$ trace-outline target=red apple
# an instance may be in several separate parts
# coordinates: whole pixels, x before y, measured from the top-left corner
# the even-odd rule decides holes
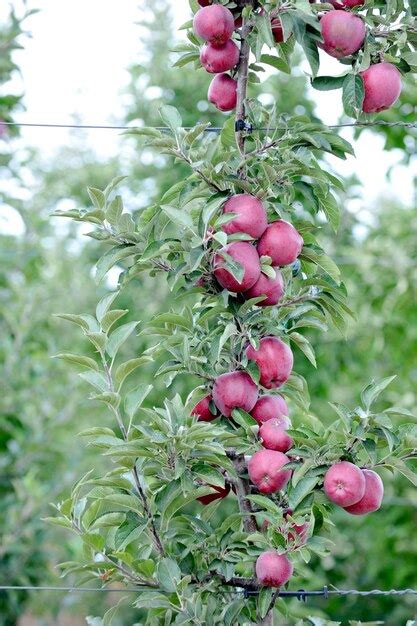
[[[256,403],[258,396],[258,389],[250,375],[242,371],[233,371],[233,372],[222,374],[215,379],[213,390],[213,399],[216,406],[224,416],[230,417],[233,409],[240,408],[249,413]]]
[[[248,299],[262,296],[266,296],[263,300],[256,303],[256,306],[263,307],[276,305],[282,297],[284,293],[284,280],[279,268],[273,268],[275,272],[275,278],[271,278],[263,273],[261,272],[259,279],[253,286],[253,287],[244,293],[244,297]]]
[[[255,569],[258,580],[261,585],[271,587],[280,587],[286,583],[291,577],[293,573],[293,566],[288,557],[273,550],[262,553],[257,559]]]
[[[281,21],[278,17],[273,17],[271,20],[271,28],[273,37],[276,43],[282,43],[284,40],[284,34]]]
[[[267,389],[277,388],[284,384],[290,376],[293,365],[293,355],[290,347],[279,338],[272,336],[261,338],[257,351],[251,344],[246,348],[246,352],[248,359],[253,360],[257,363],[260,371],[260,384]]]
[[[379,475],[372,470],[364,469],[362,472],[365,478],[365,492],[361,500],[352,505],[344,508],[346,511],[354,515],[363,515],[378,510],[380,507],[383,499],[384,491],[383,483]]]
[[[255,284],[259,277],[261,270],[259,257],[255,247],[251,244],[247,242],[238,241],[229,244],[222,248],[214,257],[214,273],[217,280],[222,287],[230,291],[235,293],[247,291]],[[221,253],[224,252],[229,256],[237,263],[243,266],[244,272],[241,282],[237,280],[226,267],[226,262]]]
[[[232,196],[228,199],[223,208],[225,214],[231,213],[236,214],[236,217],[222,227],[223,231],[230,235],[237,233],[245,233],[256,239],[260,237],[267,227],[267,217],[265,209],[262,203],[257,197],[244,193]]]
[[[288,407],[284,399],[281,395],[262,395],[258,400],[251,412],[252,417],[261,425],[266,422],[272,419],[279,420],[281,427],[285,429],[290,427],[291,423],[288,417]]]
[[[200,8],[194,17],[193,26],[195,34],[205,40],[215,45],[222,46],[231,38],[235,27],[233,15],[229,9],[220,4],[216,4]]]
[[[401,79],[401,75],[398,69],[392,63],[383,62],[372,65],[361,74],[363,79],[365,95],[362,108],[365,113],[379,112],[390,108],[397,100],[401,93],[402,86]]]
[[[340,9],[351,8],[365,4],[365,0],[328,0],[336,9]]]
[[[351,55],[359,50],[362,46],[365,39],[366,29],[364,21],[358,16],[348,12],[332,10],[325,14],[320,21],[321,32],[324,42],[323,49],[330,55],[336,58],[342,58]]]
[[[230,491],[230,486],[226,483],[225,487],[221,487],[213,485],[207,485],[213,488],[214,492],[213,494],[208,494],[203,496],[196,499],[204,505],[207,505],[216,500],[225,498]]]
[[[235,67],[239,60],[240,51],[237,45],[232,40],[228,40],[223,46],[215,46],[210,43],[205,44],[202,49],[200,55],[200,61],[205,70],[210,73],[222,73]]]
[[[294,262],[300,254],[303,244],[303,239],[296,229],[288,222],[283,220],[279,220],[270,224],[260,239],[257,246],[259,256],[267,256],[271,257],[273,266],[281,266],[288,265]]]
[[[210,403],[212,400],[212,395],[207,395],[195,405],[190,414],[197,416],[198,421],[204,421],[208,422],[216,419],[217,415],[212,413],[210,409]]]
[[[248,463],[248,471],[250,479],[258,488],[261,493],[274,493],[283,489],[287,484],[291,476],[291,470],[283,470],[282,467],[291,461],[285,454],[273,450],[263,449],[256,452],[250,459]]]
[[[355,504],[361,500],[365,493],[365,478],[363,473],[359,467],[347,461],[343,461],[335,464],[326,472],[324,480],[324,490],[328,498],[333,502],[344,508]]]
[[[237,81],[227,74],[219,74],[213,78],[208,90],[208,99],[218,110],[225,112],[233,110],[236,106],[237,100]]]
[[[198,0],[198,4],[202,7],[204,7],[208,6],[212,4],[212,0]]]
[[[290,449],[294,443],[292,439],[281,426],[281,420],[278,418],[269,420],[260,426],[259,436],[262,441],[262,445],[266,448],[284,453]]]

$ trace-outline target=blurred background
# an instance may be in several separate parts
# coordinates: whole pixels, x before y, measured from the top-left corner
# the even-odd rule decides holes
[[[102,188],[117,174],[129,175],[122,192],[131,214],[154,200],[187,172],[182,166],[168,167],[168,161],[114,130],[91,131],[10,127],[1,122],[158,125],[158,105],[169,102],[179,109],[187,126],[204,119],[222,125],[224,117],[207,106],[206,95],[209,79],[203,71],[173,68],[178,27],[190,17],[188,3],[175,0],[87,0],[17,0],[0,5],[0,338],[1,387],[0,404],[0,585],[68,585],[59,579],[59,562],[80,558],[81,544],[64,530],[46,525],[41,519],[53,513],[50,503],[63,499],[74,482],[90,468],[99,473],[102,460],[75,438],[82,428],[111,423],[105,409],[88,401],[88,388],[70,367],[51,357],[61,351],[84,352],[89,349],[76,330],[52,317],[55,312],[91,313],[100,297],[117,283],[118,268],[111,272],[107,283],[97,288],[91,268],[103,251],[103,244],[84,237],[84,229],[51,215],[54,210],[89,206],[86,185]],[[357,320],[351,322],[346,339],[335,331],[325,335],[309,332],[319,358],[316,371],[297,353],[297,368],[308,380],[313,411],[325,422],[334,419],[327,401],[356,405],[361,389],[372,379],[398,374],[384,401],[416,412],[417,362],[416,131],[402,128],[375,127],[358,133],[346,128],[341,134],[354,142],[357,158],[341,162],[329,158],[328,165],[346,180],[346,193],[339,198],[343,208],[342,226],[336,237],[325,228],[320,238],[341,267]],[[359,589],[415,587],[417,495],[404,481],[387,477],[388,487],[383,509],[371,519],[348,519],[341,513],[332,537],[335,542],[332,558],[309,564],[301,584],[310,590],[325,585]],[[0,626],[57,626],[102,625],[99,619],[114,600],[102,594],[0,593]],[[304,112],[331,125],[343,120],[339,92],[312,92],[300,53],[292,75],[266,73],[251,94],[287,113]],[[399,626],[417,617],[417,604],[411,595],[400,598],[339,599],[293,604],[301,618],[312,614],[344,624],[353,619]],[[129,308],[132,319],[146,319],[172,305],[165,283],[140,277],[120,295],[120,308]],[[401,102],[381,119],[416,121],[417,89],[407,78]],[[166,391],[153,377],[154,365],[140,372],[156,385],[148,401],[155,405]],[[127,358],[143,351],[150,339],[141,335],[125,348]],[[170,390],[186,394],[196,382],[180,376]],[[130,626],[136,619],[129,609],[112,622],[117,626]],[[323,59],[323,74],[342,72],[336,62]]]

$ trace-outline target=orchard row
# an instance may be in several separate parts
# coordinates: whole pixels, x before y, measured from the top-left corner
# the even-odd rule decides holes
[[[241,24],[240,18],[236,19],[232,11],[220,4],[212,4],[206,0],[200,0],[202,7],[195,15],[193,25],[195,34],[206,42],[201,49],[200,60],[202,67],[209,73],[216,74],[209,87],[207,99],[221,111],[231,111],[237,106],[237,80],[227,72],[234,72],[240,57],[240,49],[232,37]],[[357,53],[364,45],[367,33],[365,23],[360,16],[345,9],[364,4],[363,0],[346,0],[342,2],[332,1],[335,9],[325,12],[320,18],[320,29],[322,40],[318,45],[329,55],[338,59],[343,59]],[[363,81],[364,95],[362,106],[363,113],[378,112],[390,108],[397,100],[401,92],[401,73],[391,62],[377,62],[361,73]],[[276,10],[271,15],[271,31],[276,43],[281,44],[284,40],[284,32]]]

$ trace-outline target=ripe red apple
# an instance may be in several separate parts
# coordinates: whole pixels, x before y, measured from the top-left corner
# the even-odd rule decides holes
[[[284,399],[281,395],[262,395],[258,400],[251,412],[252,417],[261,425],[266,422],[272,419],[279,420],[281,427],[285,429],[290,427],[291,423],[288,417],[288,407]]]
[[[210,73],[222,73],[235,67],[239,60],[240,50],[233,40],[229,40],[222,46],[215,46],[210,43],[205,44],[202,49],[200,55],[200,61],[205,70]]]
[[[262,296],[266,296],[263,300],[256,303],[256,306],[263,307],[276,305],[282,297],[284,293],[284,280],[279,268],[273,268],[275,272],[275,278],[271,278],[263,273],[261,272],[260,276],[256,283],[249,290],[244,293],[244,298],[249,299]]]
[[[290,449],[294,443],[292,438],[286,433],[285,429],[282,428],[280,418],[268,420],[268,421],[261,425],[259,432],[259,436],[262,441],[262,445],[266,448],[284,453]]]
[[[251,344],[246,348],[246,352],[248,359],[253,360],[257,363],[260,371],[260,384],[267,389],[277,388],[284,384],[290,376],[293,365],[293,355],[290,347],[279,338],[272,336],[268,336],[261,339],[257,351]]]
[[[198,4],[202,7],[204,7],[208,6],[212,4],[212,0],[198,0]]]
[[[237,101],[237,81],[227,74],[219,74],[213,78],[208,90],[208,101],[221,111],[226,112],[235,109]]]
[[[197,416],[198,421],[204,421],[208,422],[216,419],[217,415],[212,413],[210,409],[210,403],[212,400],[212,395],[208,395],[200,400],[194,407],[190,413]]]
[[[241,371],[233,371],[233,372],[222,374],[215,379],[213,390],[213,399],[216,406],[224,416],[230,417],[233,409],[240,408],[249,413],[256,403],[258,396],[258,388],[248,373]]]
[[[278,17],[273,17],[271,20],[271,28],[273,37],[276,43],[282,43],[284,40],[284,34],[281,21]]]
[[[324,490],[328,498],[333,502],[344,508],[355,504],[361,500],[365,493],[365,478],[363,473],[359,467],[347,461],[343,461],[335,464],[326,472],[324,480]]]
[[[402,85],[400,72],[393,64],[385,62],[372,65],[361,74],[363,79],[365,95],[362,108],[365,113],[379,112],[390,108],[397,100],[401,93]]]
[[[195,34],[205,40],[215,45],[220,46],[224,45],[231,37],[235,27],[233,15],[229,9],[220,4],[216,4],[200,8],[194,16],[193,25]]]
[[[291,461],[285,454],[273,450],[263,449],[256,452],[250,459],[248,463],[248,471],[250,479],[258,488],[261,493],[274,493],[284,488],[287,484],[291,476],[291,470],[283,470],[282,467]]]
[[[280,587],[286,583],[291,577],[293,573],[293,566],[288,557],[273,550],[262,553],[257,559],[255,569],[258,580],[261,585],[271,587]]]
[[[364,4],[366,0],[329,0],[330,3],[337,9],[339,9],[352,8],[356,6],[360,6]]]
[[[348,12],[331,10],[322,17],[320,21],[321,32],[324,43],[323,48],[329,55],[339,59],[351,55],[359,50],[362,46],[365,39],[366,29],[364,21],[358,16]]]
[[[213,488],[214,492],[213,494],[209,494],[202,496],[196,499],[204,505],[207,505],[216,500],[225,498],[230,491],[230,485],[226,483],[225,487],[221,487],[213,485],[207,485]]]
[[[265,209],[261,201],[256,197],[252,195],[243,193],[234,195],[227,200],[223,208],[224,214],[231,213],[236,214],[236,217],[222,227],[223,231],[230,235],[237,233],[245,233],[257,240],[267,228],[267,217]]]
[[[288,222],[283,220],[279,220],[270,224],[260,239],[257,246],[259,256],[267,256],[271,257],[273,266],[282,266],[291,264],[296,260],[300,253],[303,246],[303,239],[296,229]]]
[[[362,472],[365,478],[365,493],[361,500],[354,504],[345,508],[346,511],[354,515],[363,515],[375,511],[379,509],[383,500],[384,490],[383,482],[378,474],[372,470],[364,469]]]
[[[227,245],[220,250],[214,257],[214,273],[217,280],[222,287],[232,292],[238,293],[246,291],[252,287],[259,278],[261,270],[259,257],[255,247],[251,244],[247,242],[238,241]],[[244,268],[244,274],[240,283],[226,268],[226,262],[221,254],[223,251]]]

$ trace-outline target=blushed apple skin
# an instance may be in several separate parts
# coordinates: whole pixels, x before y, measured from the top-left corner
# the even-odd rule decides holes
[[[208,422],[213,421],[218,416],[210,411],[210,403],[212,400],[212,395],[207,395],[196,404],[192,410],[191,414],[196,416],[199,421],[203,421]]]
[[[282,43],[284,40],[284,34],[281,21],[278,17],[274,17],[271,21],[271,26],[272,34],[274,39],[277,44]]]
[[[266,296],[263,300],[256,303],[258,307],[272,306],[277,305],[285,293],[284,280],[279,268],[275,267],[274,269],[275,273],[275,278],[271,278],[268,276],[261,272],[259,279],[249,290],[244,293],[244,298],[249,299],[262,296]]]
[[[219,4],[204,7],[198,10],[194,17],[193,24],[193,28],[196,35],[206,41],[218,46],[222,46],[232,37],[235,27],[233,15],[230,10]]]
[[[235,109],[237,101],[237,81],[227,74],[219,74],[214,77],[208,89],[208,101],[214,105],[219,110],[223,112],[227,112]]]
[[[329,4],[330,2],[336,9],[340,9],[353,8],[357,6],[361,6],[365,4],[365,0],[329,0]]]
[[[239,60],[240,51],[237,45],[232,40],[228,40],[223,46],[214,46],[213,44],[207,43],[202,47],[200,55],[200,63],[207,72],[216,74],[225,72],[235,67]]]
[[[364,515],[378,510],[381,506],[384,494],[384,488],[383,483],[379,475],[374,471],[367,469],[363,469],[362,472],[365,478],[365,493],[361,500],[354,504],[344,508],[349,513],[355,515]]]
[[[230,417],[233,409],[240,408],[247,412],[252,410],[258,398],[258,388],[250,376],[246,372],[240,371],[235,371],[218,376],[215,380],[212,394],[214,403],[220,412],[226,417]]]
[[[287,556],[282,554],[279,554],[274,550],[263,552],[257,559],[255,568],[257,579],[261,585],[271,587],[281,587],[290,579],[293,573],[293,566]]]
[[[321,32],[324,43],[322,48],[330,55],[339,59],[352,55],[361,48],[365,39],[366,31],[365,23],[361,18],[354,14],[349,12],[332,10],[327,13],[321,18],[320,23]]]
[[[341,461],[331,466],[325,475],[324,482],[324,490],[329,500],[338,505],[345,508],[355,504],[363,498],[365,491],[365,478],[360,468],[353,464],[347,461]]]
[[[284,453],[266,449],[263,449],[256,452],[250,459],[248,463],[248,471],[250,479],[258,488],[261,493],[275,493],[283,489],[287,484],[291,476],[291,470],[283,470],[282,467],[291,461]]]
[[[221,254],[216,254],[214,260],[214,274],[219,284],[224,288],[231,292],[237,293],[246,291],[254,285],[260,276],[261,270],[259,256],[254,246],[247,242],[238,241],[229,244],[222,248],[219,253],[224,252],[244,267],[244,274],[241,282],[238,282],[225,267],[225,261]]]
[[[223,208],[224,214],[233,213],[237,215],[233,220],[222,226],[222,230],[230,235],[237,233],[245,233],[257,240],[263,234],[267,227],[267,217],[265,209],[261,201],[255,196],[248,194],[236,194],[227,200]]]
[[[363,80],[365,95],[362,108],[365,113],[379,112],[388,109],[395,104],[401,94],[402,86],[401,74],[397,68],[391,63],[383,62],[372,65],[361,74]]]
[[[260,384],[267,389],[277,388],[283,385],[290,377],[293,365],[293,355],[291,350],[288,345],[278,338],[273,336],[269,336],[261,339],[257,350],[250,344],[246,349],[246,354],[249,360],[254,360],[258,365],[260,372]]]
[[[279,419],[281,426],[285,429],[290,427],[291,423],[288,414],[288,407],[284,399],[281,395],[271,395],[265,394],[259,398],[252,411],[251,412],[252,417],[261,425],[271,419]]]
[[[260,426],[259,434],[262,444],[265,448],[285,453],[293,446],[293,440],[285,431],[280,424],[280,418],[269,420]]]
[[[284,220],[279,220],[270,224],[260,239],[257,246],[259,256],[267,256],[271,257],[273,266],[283,266],[291,264],[296,260],[301,252],[303,245],[303,239],[293,225]]]

